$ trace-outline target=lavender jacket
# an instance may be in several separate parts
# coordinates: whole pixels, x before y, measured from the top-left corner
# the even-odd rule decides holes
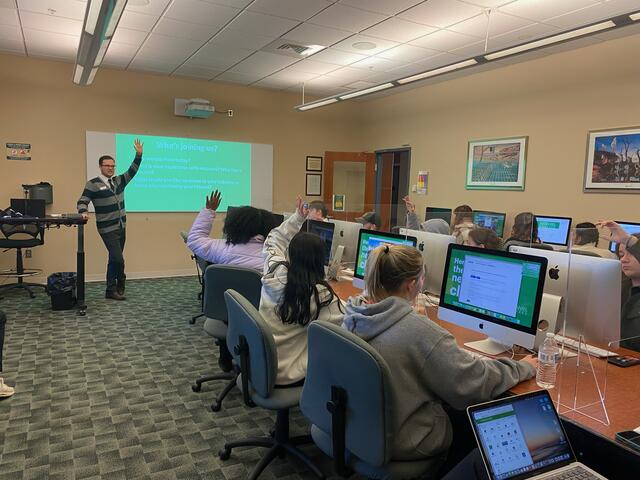
[[[254,236],[247,244],[227,244],[225,239],[214,239],[209,237],[213,222],[216,216],[216,212],[203,208],[198,215],[192,226],[187,239],[187,246],[197,256],[209,262],[217,264],[230,264],[241,267],[250,268],[261,271],[264,266],[263,246],[265,238],[261,235]]]

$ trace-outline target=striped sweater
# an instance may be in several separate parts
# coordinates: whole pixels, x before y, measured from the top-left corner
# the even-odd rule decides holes
[[[122,174],[111,177],[115,192],[110,189],[99,177],[95,177],[87,182],[83,192],[77,203],[77,208],[79,213],[87,212],[89,202],[93,202],[96,215],[96,221],[98,232],[102,234],[117,230],[125,227],[126,221],[126,216],[124,196],[124,190],[126,186],[136,174],[139,168],[142,158],[141,154],[136,156],[128,170]]]

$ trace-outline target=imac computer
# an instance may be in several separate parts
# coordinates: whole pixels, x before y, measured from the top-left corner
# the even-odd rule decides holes
[[[357,245],[356,262],[354,270],[354,274],[353,285],[357,288],[364,289],[365,285],[364,278],[367,260],[369,252],[379,246],[387,244],[392,245],[407,245],[415,248],[417,244],[417,237],[378,231],[361,229],[359,233]]]
[[[448,208],[430,207],[426,207],[425,217],[425,221],[438,218],[445,220],[449,224],[451,224],[452,209]]]
[[[535,215],[538,229],[538,236],[541,242],[552,245],[561,246],[567,246],[569,241],[569,236],[571,229],[572,218],[568,217],[556,217]]]
[[[640,233],[640,223],[627,222],[623,221],[616,221],[627,233],[632,234]],[[609,247],[610,251],[615,253],[617,246],[616,242],[610,242]]]
[[[473,211],[473,223],[479,227],[486,228],[493,230],[498,237],[502,237],[504,232],[505,219],[506,215],[505,213],[492,212],[486,211]]]
[[[581,334],[588,343],[598,343],[606,346],[607,342],[620,340],[621,296],[621,265],[618,260],[579,255],[572,255],[568,253],[534,249],[518,246],[511,246],[509,251],[523,254],[532,255],[547,259],[549,267],[544,292],[563,297],[560,319],[556,326],[556,332],[567,336],[576,337]]]
[[[547,260],[543,257],[483,249],[455,244],[451,244],[448,248],[438,312],[438,318],[485,334],[490,338],[477,342],[471,342],[464,345],[481,352],[493,355],[503,352],[515,344],[531,349],[534,347],[545,279]]]
[[[324,253],[325,257],[324,262],[325,266],[329,265],[332,251],[332,245],[335,225],[333,223],[314,220],[306,220],[302,226],[301,231],[304,231],[318,235],[322,239],[324,246]]]
[[[350,267],[354,265],[355,261],[359,230],[364,226],[360,223],[331,219],[329,222],[335,225],[333,244],[333,250],[336,250],[338,246],[343,246],[344,250],[341,261]]]
[[[428,292],[439,296],[441,289],[443,275],[447,253],[448,245],[456,242],[455,236],[413,230],[404,228],[400,228],[400,234],[416,237],[417,241],[417,247],[422,253],[424,265],[426,266],[426,276],[424,289]]]

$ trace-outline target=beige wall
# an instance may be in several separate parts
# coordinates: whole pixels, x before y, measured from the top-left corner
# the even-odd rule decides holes
[[[274,211],[291,210],[296,193],[304,193],[305,155],[323,155],[325,150],[348,151],[361,149],[354,136],[356,110],[352,103],[302,114],[291,109],[300,101],[300,96],[267,90],[200,81],[102,69],[91,87],[78,87],[71,82],[73,65],[0,54],[0,104],[3,112],[0,118],[0,137],[3,147],[5,142],[25,142],[33,145],[33,161],[26,162],[0,160],[0,205],[7,206],[10,198],[22,195],[21,184],[48,181],[54,185],[54,202],[49,212],[72,212],[86,180],[85,130],[123,132],[204,138],[274,144]],[[195,214],[171,213],[133,213],[128,215],[127,244],[125,251],[128,272],[132,276],[190,273],[195,270],[177,233],[189,228]],[[63,270],[75,270],[75,231],[71,229],[47,232],[44,246],[33,249],[33,259],[26,261],[30,266],[44,268],[45,274]],[[192,120],[173,115],[173,98],[203,97],[210,99],[220,109],[233,109],[236,115],[230,119],[222,115],[206,120]],[[106,252],[91,220],[87,228],[87,278],[104,278]],[[14,264],[13,252],[0,255],[0,268]]]
[[[588,130],[640,125],[640,35],[636,35],[423,87],[361,104],[365,121],[363,133],[371,150],[397,147],[408,143],[412,148],[411,184],[416,184],[417,170],[429,170],[429,193],[425,196],[413,195],[421,213],[427,204],[440,207],[452,207],[466,202],[476,209],[489,209],[513,214],[528,209],[542,214],[572,216],[576,222],[612,217],[640,222],[639,197],[632,194],[586,194],[582,192]],[[525,192],[465,190],[465,175],[468,140],[487,139],[513,136],[529,136]]]

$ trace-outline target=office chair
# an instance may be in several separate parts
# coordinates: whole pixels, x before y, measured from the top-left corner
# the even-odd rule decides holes
[[[272,436],[261,438],[252,438],[226,443],[218,455],[221,460],[229,459],[232,449],[243,446],[257,446],[269,448],[268,452],[260,461],[248,478],[255,480],[273,459],[286,453],[292,454],[300,460],[320,479],[324,479],[324,475],[297,446],[311,442],[311,437],[307,435],[296,437],[289,437],[289,409],[297,406],[303,386],[274,388],[277,371],[277,351],[270,329],[256,308],[247,299],[232,289],[224,293],[227,307],[229,322],[227,341],[232,350],[235,361],[240,365],[241,373],[238,380],[238,385],[242,391],[244,402],[249,408],[257,406],[270,410],[276,410],[276,421]]]
[[[23,289],[27,291],[32,299],[35,297],[32,287],[40,287],[46,289],[46,284],[31,283],[23,281],[25,277],[33,276],[41,273],[41,270],[35,269],[25,270],[23,261],[22,248],[32,248],[44,244],[44,227],[34,224],[29,224],[13,225],[2,223],[0,218],[0,230],[5,237],[0,239],[0,249],[16,249],[16,269],[2,272],[0,272],[0,276],[17,278],[17,282],[0,286],[0,292],[15,289]]]
[[[192,252],[191,259],[195,262],[198,281],[201,287],[201,290],[198,294],[198,298],[201,302],[201,308],[202,312],[192,317],[189,323],[193,325],[197,319],[205,316],[204,311],[204,299],[204,281],[203,276],[204,272],[209,264],[206,260],[202,259],[194,254]],[[188,236],[188,232],[184,231],[180,231],[179,234],[185,244],[187,243]]]
[[[394,439],[391,435],[392,413],[393,409],[389,367],[379,353],[363,340],[342,328],[324,321],[313,321],[308,328],[308,361],[307,374],[300,402],[300,410],[312,424],[311,434],[316,445],[334,460],[334,467],[338,475],[348,478],[354,471],[369,478],[380,479],[435,478],[446,456],[414,461],[396,461],[390,458]]]
[[[232,289],[240,293],[255,307],[259,307],[261,288],[261,274],[256,270],[227,265],[210,265],[206,270],[204,276],[205,281],[204,310],[205,321],[203,327],[204,331],[216,339],[216,344],[226,350],[227,324],[227,309],[225,304],[224,293],[227,289]],[[214,380],[230,380],[211,406],[212,411],[216,412],[220,410],[222,402],[226,396],[235,387],[239,369],[236,364],[231,372],[207,376],[197,379],[192,387],[193,392],[199,392],[203,383]],[[225,353],[222,349],[221,356]]]

